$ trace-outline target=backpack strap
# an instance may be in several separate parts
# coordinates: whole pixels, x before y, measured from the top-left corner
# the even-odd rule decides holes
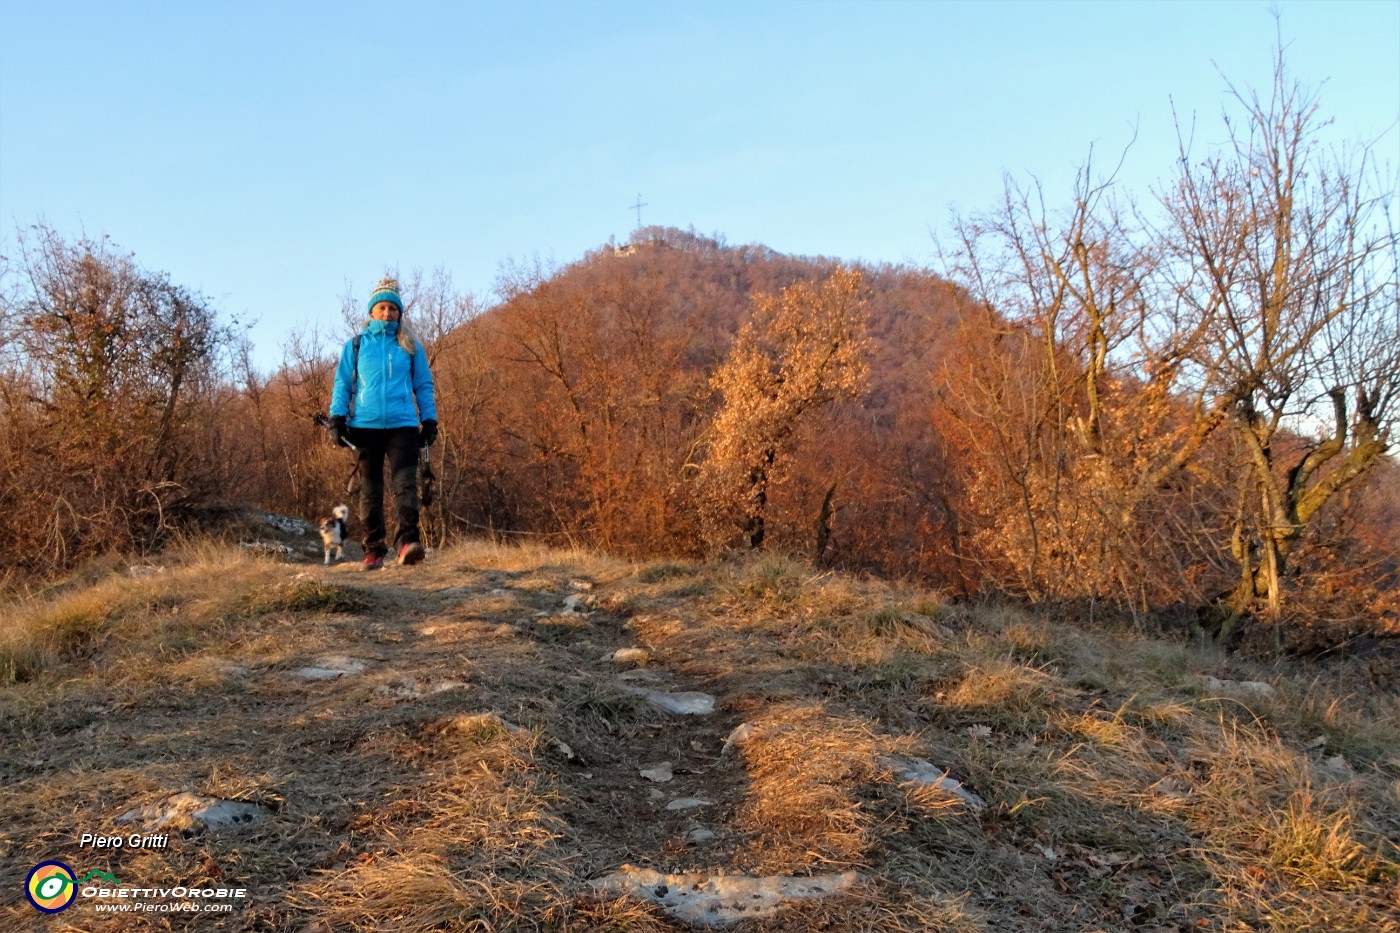
[[[359,388],[358,363],[361,336],[357,333],[352,339],[352,383],[350,387],[350,397],[348,407],[348,417],[353,417]]]
[[[352,341],[352,383],[348,411],[348,417],[352,417],[354,413],[359,381],[358,370],[358,361],[360,348],[361,334],[356,334]],[[410,353],[410,392],[413,391],[416,380],[416,352],[421,343],[415,341],[414,352]]]

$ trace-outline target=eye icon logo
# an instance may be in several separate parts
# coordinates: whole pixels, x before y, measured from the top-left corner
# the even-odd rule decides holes
[[[70,867],[63,863],[55,861],[47,861],[39,864],[32,869],[26,880],[26,895],[31,904],[40,911],[46,913],[58,913],[71,905],[77,894],[74,872]]]

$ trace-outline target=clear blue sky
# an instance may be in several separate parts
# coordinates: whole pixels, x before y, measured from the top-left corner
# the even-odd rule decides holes
[[[931,231],[945,227],[951,208],[970,213],[994,204],[1006,173],[1040,176],[1052,193],[1064,191],[1090,145],[1115,154],[1139,128],[1123,178],[1141,196],[1170,169],[1174,152],[1171,109],[1198,116],[1206,141],[1218,141],[1226,91],[1217,67],[1239,84],[1268,86],[1279,9],[1290,68],[1321,89],[1336,140],[1370,139],[1391,164],[1400,162],[1400,0],[1231,2],[502,3],[162,2],[0,0],[0,234],[9,253],[18,229],[44,220],[66,237],[109,235],[143,264],[206,294],[225,315],[259,320],[252,333],[260,364],[271,369],[293,327],[317,321],[340,337],[339,297],[364,294],[383,269],[446,268],[459,288],[489,301],[501,262],[537,257],[563,265],[614,237],[623,243],[637,222],[630,205],[641,195],[643,223],[688,227],[789,253],[934,265]]]

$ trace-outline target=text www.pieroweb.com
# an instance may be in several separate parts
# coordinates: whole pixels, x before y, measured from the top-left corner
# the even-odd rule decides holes
[[[228,903],[195,903],[191,902],[169,903],[151,903],[129,902],[110,903],[98,902],[93,905],[95,911],[119,913],[131,912],[148,913],[192,913],[199,912],[206,913],[229,912],[233,911],[233,905]]]

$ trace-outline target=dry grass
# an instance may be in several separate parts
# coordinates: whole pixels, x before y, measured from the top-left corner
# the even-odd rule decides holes
[[[320,587],[313,581],[285,583],[285,566],[234,550],[218,550],[203,545],[172,554],[162,566],[143,565],[114,572],[86,587],[62,587],[58,596],[13,601],[0,612],[5,621],[0,628],[0,686],[31,680],[72,661],[92,661],[106,652],[137,657],[153,652],[165,658],[197,647],[212,637],[225,633],[237,618],[285,609],[295,611],[298,607],[287,603],[284,595],[265,596],[265,587],[278,587],[282,593],[304,600],[309,587]]]
[[[218,547],[191,548],[148,577],[117,567],[7,608],[0,638],[0,867],[9,878],[47,857],[144,883],[229,879],[250,888],[250,904],[199,926],[226,931],[681,930],[654,905],[595,896],[587,882],[628,862],[667,870],[806,873],[856,867],[862,883],[843,897],[801,904],[732,929],[754,931],[1396,930],[1400,818],[1400,698],[1314,669],[1262,668],[1186,644],[1087,628],[1012,606],[962,606],[878,581],[824,573],[772,556],[713,566],[661,561],[637,566],[596,554],[473,543],[435,554],[423,566],[358,576],[350,567],[286,566]],[[97,854],[75,846],[79,832],[122,832],[118,814],[182,790],[257,803],[269,815],[251,827],[173,838],[169,850]],[[982,811],[890,772],[889,755],[924,757],[987,801]],[[713,717],[662,712],[639,690],[706,691],[718,699]],[[80,904],[64,917],[81,930],[169,929],[161,916],[105,918]],[[296,672],[324,657],[356,658],[365,671],[339,680],[303,681]],[[37,917],[25,903],[0,902],[0,929],[29,929]],[[1205,678],[1271,683],[1273,696],[1203,686]],[[722,753],[724,736],[742,721],[758,727],[748,742]],[[639,668],[610,660],[619,647],[644,647],[650,660]],[[638,770],[668,760],[674,780],[653,785]],[[709,800],[702,809],[670,811],[665,803],[681,796]],[[568,597],[583,598],[585,612],[563,612]]]
[[[972,727],[984,727],[996,734],[1030,736],[1041,734],[1061,703],[1075,693],[1054,670],[1029,666],[1004,658],[994,658],[969,666],[963,666],[952,684],[935,695],[935,699],[951,723]]]
[[[760,605],[781,607],[792,603],[804,585],[809,585],[815,577],[800,564],[780,555],[765,554],[747,560],[734,566],[731,572],[727,587],[728,592],[744,601],[756,603]]]
[[[253,591],[244,601],[247,611],[258,615],[271,615],[279,613],[352,613],[364,611],[372,606],[372,600],[363,588],[338,585],[315,579],[294,579]]]
[[[741,746],[751,786],[738,814],[738,824],[751,838],[747,859],[757,872],[786,874],[819,868],[842,869],[864,865],[874,839],[873,814],[860,803],[865,787],[874,784],[879,771],[878,756],[898,745],[873,733],[868,724],[825,716],[818,707],[782,708],[755,722],[755,734]]]
[[[1242,918],[1266,922],[1274,929],[1400,930],[1395,914],[1400,878],[1395,842],[1357,824],[1354,811],[1365,804],[1352,799],[1366,793],[1360,783],[1346,780],[1325,789],[1314,786],[1309,760],[1261,729],[1222,723],[1191,749],[1197,778],[1187,820],[1202,838],[1201,854],[1221,882],[1223,902]]]

